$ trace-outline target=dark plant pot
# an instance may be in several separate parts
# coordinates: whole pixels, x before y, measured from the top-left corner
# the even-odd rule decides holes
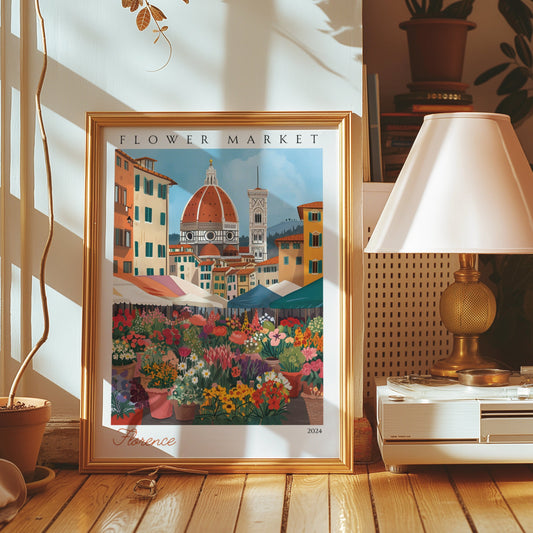
[[[461,84],[467,36],[468,31],[475,28],[476,24],[472,22],[458,19],[436,18],[430,19],[414,19],[400,23],[399,27],[406,31],[408,44],[411,73],[411,79],[417,90],[425,83],[430,87],[442,82],[444,88],[453,89],[455,84]]]
[[[40,399],[15,397],[15,403],[20,402],[27,406],[19,409],[6,409],[2,407],[8,404],[8,397],[0,397],[0,458],[11,461],[20,469],[27,483],[33,481],[38,456],[46,425],[51,415],[51,401]]]

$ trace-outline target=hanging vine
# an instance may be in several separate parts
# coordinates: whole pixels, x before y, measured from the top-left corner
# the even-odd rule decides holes
[[[162,37],[166,42],[169,49],[169,55],[167,60],[163,66],[155,70],[161,70],[167,66],[171,59],[172,55],[172,46],[171,42],[165,33],[168,29],[168,25],[162,24],[167,18],[161,9],[150,3],[146,0],[122,0],[122,6],[133,13],[137,12],[136,19],[136,24],[139,31],[143,31],[147,29],[153,21],[156,28],[152,30],[156,35],[154,42],[155,45]],[[188,4],[190,0],[183,0],[184,3]]]

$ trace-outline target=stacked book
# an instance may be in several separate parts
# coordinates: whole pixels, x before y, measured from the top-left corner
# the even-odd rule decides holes
[[[410,150],[423,121],[423,114],[417,113],[396,113],[381,113],[381,144],[383,176],[383,181],[388,182],[394,182],[398,176]]]
[[[473,103],[472,96],[463,92],[447,91],[420,91],[394,96],[395,113],[381,113],[381,141],[383,182],[394,182],[398,176],[421,126],[425,115],[434,113],[447,112],[473,111]]]

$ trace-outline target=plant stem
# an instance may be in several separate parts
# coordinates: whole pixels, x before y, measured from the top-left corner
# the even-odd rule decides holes
[[[35,355],[40,348],[47,340],[49,331],[49,317],[46,292],[45,273],[46,261],[53,237],[54,215],[53,209],[52,178],[48,144],[42,116],[40,96],[46,73],[47,67],[47,46],[44,22],[40,9],[39,0],[35,0],[35,7],[40,23],[43,51],[43,64],[40,77],[35,96],[36,106],[44,152],[47,179],[49,208],[49,217],[48,215],[49,226],[48,235],[40,262],[40,290],[44,323],[42,336],[37,342],[22,363],[13,381],[8,397],[7,408],[13,407],[16,390],[24,372]]]

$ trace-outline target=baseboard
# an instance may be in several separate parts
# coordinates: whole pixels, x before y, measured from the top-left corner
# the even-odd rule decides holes
[[[80,423],[79,419],[64,419],[52,418],[47,425],[43,439],[39,456],[39,464],[62,465],[78,465],[79,461],[79,441]]]

